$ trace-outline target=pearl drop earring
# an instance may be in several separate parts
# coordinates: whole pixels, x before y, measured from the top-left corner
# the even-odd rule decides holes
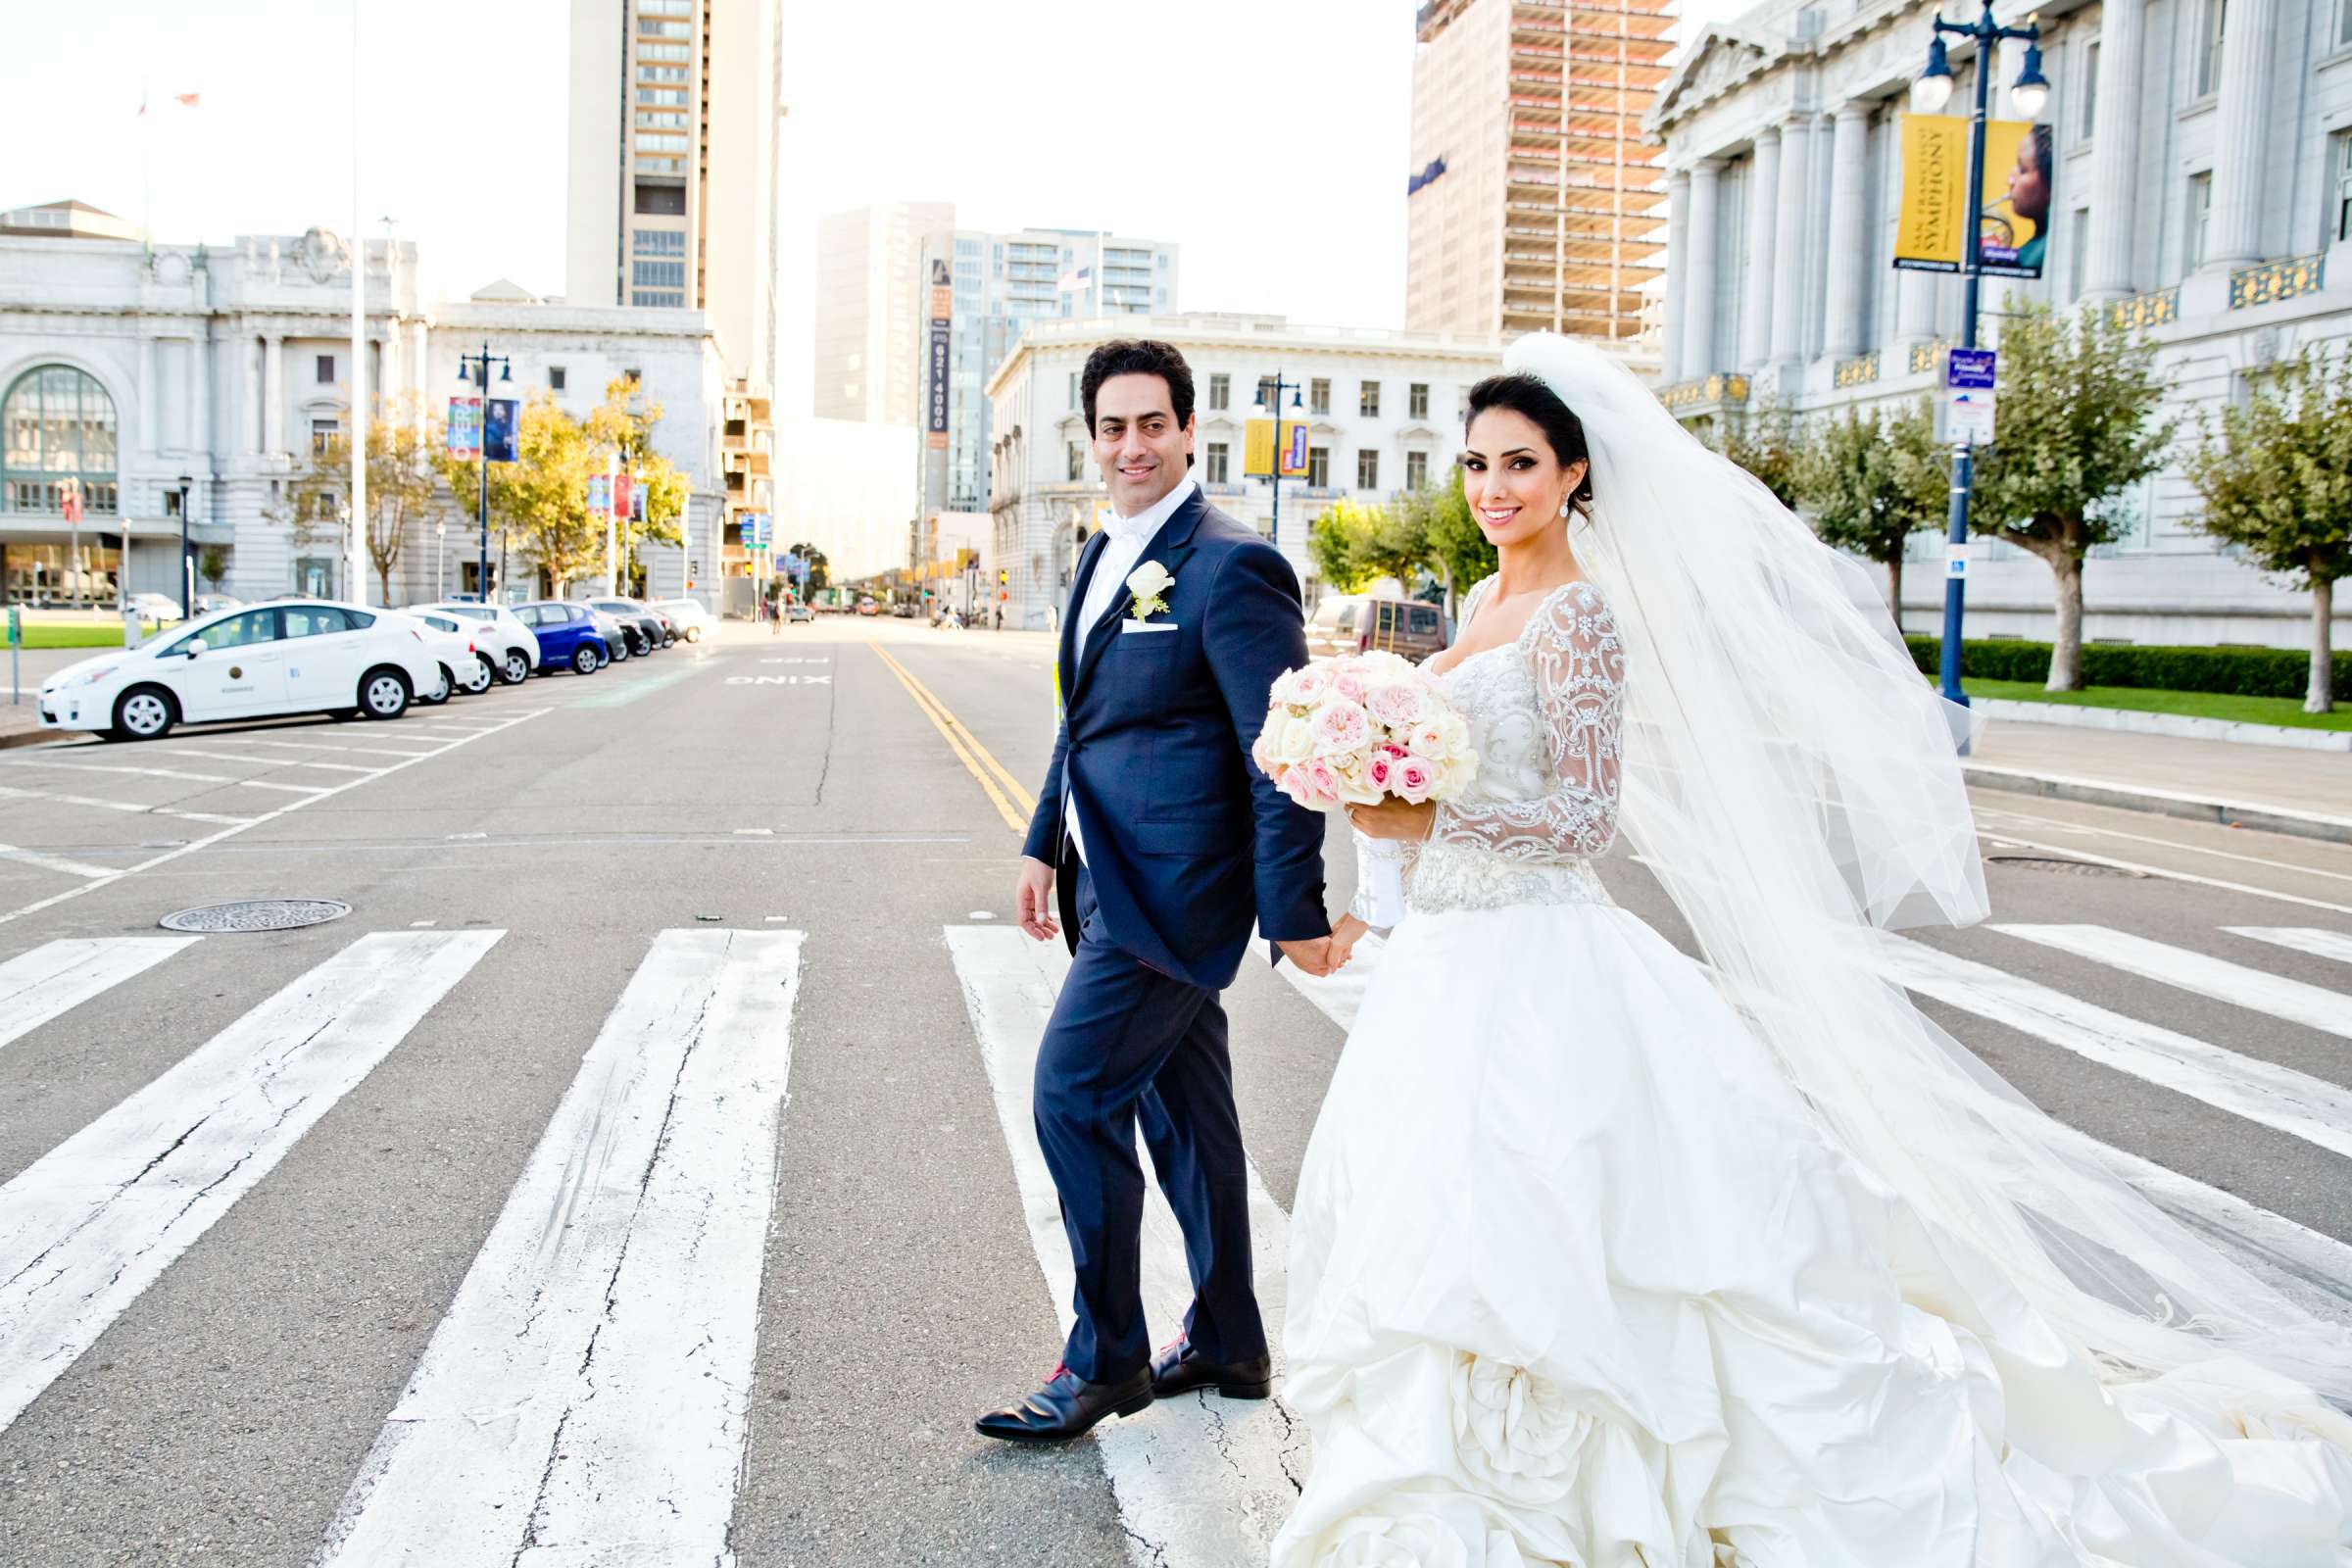
[[[1559,515],[1564,518],[1570,515],[1571,510],[1570,504],[1564,501],[1559,508]]]

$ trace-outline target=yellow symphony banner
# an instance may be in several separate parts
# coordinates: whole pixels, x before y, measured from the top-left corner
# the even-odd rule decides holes
[[[1252,418],[1246,421],[1244,475],[1264,478],[1273,470],[1274,420],[1268,418]],[[1308,473],[1307,433],[1305,420],[1282,420],[1281,477],[1298,477]]]
[[[2023,122],[1988,121],[1986,124],[1981,201],[1979,270],[1988,276],[2040,277],[2054,186],[2050,126]],[[1967,118],[1905,115],[1902,123],[1903,183],[1892,263],[1897,268],[1956,272],[1962,269],[1969,127]]]

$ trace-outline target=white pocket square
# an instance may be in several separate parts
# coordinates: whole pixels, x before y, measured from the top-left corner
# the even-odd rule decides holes
[[[1121,634],[1171,632],[1181,629],[1175,622],[1142,622],[1131,620],[1121,621]]]

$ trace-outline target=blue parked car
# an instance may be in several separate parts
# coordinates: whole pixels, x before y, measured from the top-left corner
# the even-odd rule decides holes
[[[612,659],[609,638],[618,638],[617,626],[608,630],[605,617],[585,605],[549,601],[514,606],[514,614],[535,633],[539,644],[539,670],[544,673],[567,667],[582,675],[594,672]]]

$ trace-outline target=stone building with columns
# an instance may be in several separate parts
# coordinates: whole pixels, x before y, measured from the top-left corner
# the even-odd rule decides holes
[[[351,248],[333,233],[239,237],[232,246],[164,245],[94,232],[55,236],[11,223],[0,237],[0,563],[10,600],[114,602],[118,592],[178,595],[182,482],[195,556],[221,564],[197,586],[250,601],[291,593],[377,599],[375,576],[346,581],[338,526],[290,522],[287,488],[316,444],[347,430],[351,394]],[[684,546],[649,549],[650,593],[676,597],[692,574],[697,595],[715,607],[727,508],[742,485],[769,481],[737,473],[721,347],[705,312],[564,306],[502,282],[459,303],[420,300],[414,244],[373,240],[367,248],[368,391],[377,407],[437,407],[459,391],[459,356],[488,350],[512,363],[493,392],[526,399],[544,388],[577,417],[587,414],[614,375],[633,374],[664,413],[655,443],[692,481]],[[395,605],[476,589],[480,547],[470,491],[415,519],[390,586]],[[67,488],[78,489],[84,514],[75,529],[62,506]],[[514,551],[506,582],[527,588],[526,561]],[[494,517],[488,547],[496,581],[502,550]]]
[[[2041,26],[2055,162],[2044,276],[2032,282],[1985,279],[1980,341],[1997,345],[2000,313],[2017,301],[2109,310],[2152,337],[2180,435],[2174,461],[2117,504],[2123,538],[2095,549],[2085,572],[2085,637],[2098,641],[2305,645],[2309,600],[2244,564],[2190,526],[2200,505],[2179,466],[2203,416],[2234,399],[2280,359],[2352,336],[2352,0],[2002,0],[1995,17],[2015,24],[2034,10]],[[1662,397],[1690,423],[1737,419],[1765,399],[1785,399],[1802,413],[1915,399],[1939,383],[1941,354],[1960,334],[1963,282],[1957,275],[1892,270],[1901,120],[1931,38],[1932,0],[1774,0],[1691,37],[1648,122],[1666,144],[1669,229]],[[2048,568],[2013,546],[1990,544],[1970,567],[1968,634],[2048,636],[2053,622]],[[1905,625],[1917,631],[1939,626],[1941,578],[1917,570],[1906,575]],[[1994,64],[1992,113],[2000,119],[2021,60],[2007,51]],[[1966,114],[1975,63],[1955,50],[1952,113]],[[1913,540],[1921,560],[1941,559],[1936,537]]]

